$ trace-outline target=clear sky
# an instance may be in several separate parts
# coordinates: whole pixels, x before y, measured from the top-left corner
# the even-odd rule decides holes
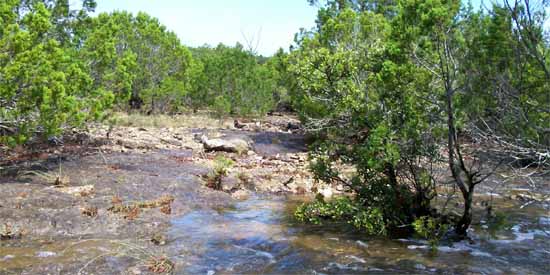
[[[258,43],[257,52],[265,56],[272,55],[280,46],[286,50],[293,41],[294,35],[302,27],[309,28],[313,27],[318,8],[309,6],[306,0],[97,0],[98,6],[95,12],[108,12],[116,10],[125,10],[135,13],[143,11],[159,19],[161,23],[177,34],[183,44],[191,46],[200,46],[206,44],[214,46],[221,43],[233,46],[237,41],[246,46],[250,44],[255,48]],[[246,42],[245,37],[249,40],[254,40],[253,44]]]

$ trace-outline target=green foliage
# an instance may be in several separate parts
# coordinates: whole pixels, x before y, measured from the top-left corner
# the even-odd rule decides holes
[[[224,176],[227,172],[227,169],[231,168],[235,163],[232,159],[227,158],[222,155],[218,155],[214,160],[215,167],[214,168],[215,171],[220,174],[224,174]]]
[[[194,49],[194,56],[197,62],[192,80],[194,84],[189,96],[191,103],[194,108],[213,106],[217,113],[221,97],[229,102],[229,113],[239,115],[262,115],[273,108],[274,104],[273,95],[276,89],[276,75],[273,69],[264,64],[260,64],[257,57],[246,51],[239,43],[234,47],[228,47],[221,44],[214,48],[204,47]]]
[[[227,116],[231,111],[231,103],[229,99],[226,98],[228,97],[222,96],[220,95],[215,98],[213,104],[212,103],[212,108],[214,112],[216,117],[221,118]]]
[[[182,44],[174,33],[169,31],[156,19],[142,12],[135,15],[122,11],[98,14],[95,18],[87,15],[96,8],[95,0],[82,1],[81,9],[73,11],[68,0],[8,0],[0,3],[0,142],[12,145],[25,142],[37,133],[45,137],[59,135],[66,128],[82,125],[85,121],[103,118],[103,111],[109,109],[114,103],[118,110],[139,109],[148,113],[175,113],[183,111],[187,108],[212,108],[218,116],[233,115],[262,115],[274,108],[276,102],[289,101],[283,79],[288,80],[286,55],[281,52],[272,60],[257,56],[244,50],[239,44],[234,47],[220,45],[215,48],[200,48],[195,50],[196,58],[192,57],[191,52]]]
[[[490,217],[487,222],[488,227],[487,229],[491,237],[496,238],[499,232],[500,232],[505,229],[512,227],[512,223],[509,219],[508,215],[503,212],[497,212],[493,214],[495,215],[490,216]]]
[[[443,222],[436,218],[428,216],[423,216],[413,221],[413,226],[416,233],[429,242],[431,248],[435,250],[440,241],[448,231],[450,228],[449,224]]]
[[[88,74],[85,66],[78,58],[78,51],[72,48],[68,48],[70,44],[56,37],[62,33],[52,23],[54,15],[62,18],[63,14],[54,14],[40,1],[27,2],[9,1],[0,5],[0,14],[1,18],[0,35],[0,126],[8,130],[0,132],[0,142],[12,145],[25,142],[37,133],[44,137],[58,135],[66,126],[78,126],[87,120],[100,118],[103,110],[110,107],[113,98],[111,93],[105,89],[91,87],[92,80]],[[18,4],[26,7],[18,7]],[[54,12],[57,6],[53,6]]]
[[[295,79],[296,88],[292,94],[292,100],[307,129],[319,139],[312,147],[312,168],[317,180],[345,185],[354,196],[353,203],[367,209],[377,209],[387,229],[415,224],[424,233],[438,229],[428,219],[435,214],[430,203],[436,194],[433,164],[442,163],[448,159],[457,183],[464,178],[461,188],[464,198],[471,198],[477,178],[483,171],[473,171],[460,163],[464,161],[458,136],[472,133],[481,128],[514,144],[534,148],[549,140],[546,133],[549,124],[550,98],[547,94],[549,81],[546,67],[539,64],[549,50],[541,32],[543,14],[539,12],[529,21],[523,6],[519,5],[514,12],[496,5],[488,15],[462,6],[459,1],[427,1],[399,0],[386,7],[378,5],[386,1],[326,1],[319,10],[316,28],[309,32],[302,31],[296,38],[297,47],[289,56],[289,70]],[[315,208],[332,208],[321,202],[302,207],[300,213],[315,213]],[[468,225],[471,220],[471,199],[467,199],[463,223]],[[355,174],[342,175],[338,168],[342,165],[353,167]],[[447,142],[451,149],[445,157],[438,146]],[[519,17],[514,28],[513,17]],[[424,236],[431,238],[436,235],[430,234]]]
[[[313,162],[311,168],[318,180],[333,183],[345,183],[356,196],[353,203],[361,206],[354,216],[349,216],[347,220],[372,233],[384,233],[411,223],[416,215],[428,211],[430,206],[428,193],[432,190],[418,181],[414,182],[416,188],[410,190],[408,182],[400,181],[398,175],[409,176],[407,170],[398,171],[397,167],[416,161],[421,156],[436,153],[433,148],[418,149],[422,139],[429,137],[427,118],[423,111],[429,108],[428,103],[418,100],[417,95],[427,92],[422,86],[403,79],[402,73],[407,73],[412,78],[426,79],[424,75],[415,73],[409,64],[402,65],[392,62],[388,55],[393,50],[390,19],[368,10],[361,11],[345,8],[331,13],[330,18],[326,17],[314,36],[304,38],[300,48],[293,53],[290,69],[295,75],[300,92],[295,95],[294,101],[307,127],[318,136],[323,137],[313,148],[312,155]],[[343,177],[333,165],[336,160],[355,168],[355,175]],[[383,230],[372,224],[384,226]]]
[[[135,16],[127,12],[116,12],[108,14],[103,12],[91,21],[91,30],[84,44],[83,55],[85,59],[90,64],[91,74],[94,80],[94,85],[114,92],[120,107],[142,108],[151,112],[159,112],[166,113],[178,111],[184,103],[184,99],[189,89],[189,77],[187,70],[191,67],[192,59],[190,51],[182,45],[176,35],[168,30],[156,19],[144,13],[139,13]]]
[[[227,175],[229,169],[234,165],[234,161],[225,157],[222,155],[218,155],[214,160],[214,167],[212,171],[206,176],[207,182],[207,186],[213,189],[218,190],[222,190],[222,178]]]
[[[325,220],[332,220],[348,222],[359,229],[365,230],[368,234],[375,235],[384,235],[387,233],[383,213],[377,208],[366,208],[355,201],[347,197],[340,197],[331,201],[325,202],[322,197],[318,197],[313,203],[305,203],[301,205],[296,209],[295,214],[298,220],[316,224],[320,224]]]
[[[510,141],[514,140],[522,146],[532,147],[538,144],[545,146],[550,146],[550,131],[547,131],[550,124],[550,97],[548,93],[550,86],[550,75],[547,71],[550,64],[541,67],[541,58],[549,58],[549,40],[544,41],[540,27],[545,16],[539,11],[532,11],[532,19],[540,22],[533,22],[527,26],[528,30],[516,28],[511,12],[508,8],[495,5],[491,14],[485,14],[481,12],[463,12],[466,17],[462,23],[464,31],[464,43],[468,50],[464,52],[463,69],[468,85],[465,94],[459,98],[460,107],[466,112],[468,120],[478,127]],[[525,13],[524,7],[519,5],[517,14]],[[528,50],[538,48],[535,53]],[[526,38],[524,32],[531,32]]]
[[[265,65],[272,73],[272,77],[275,81],[275,88],[273,92],[273,98],[276,108],[283,111],[287,111],[292,109],[292,99],[291,95],[296,92],[296,83],[295,79],[290,71],[290,55],[284,52],[283,49],[279,49],[275,54],[275,55],[268,59]]]

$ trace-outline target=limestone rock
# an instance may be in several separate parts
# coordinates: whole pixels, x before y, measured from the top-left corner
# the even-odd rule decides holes
[[[94,192],[94,186],[92,185],[84,185],[82,186],[76,186],[64,187],[56,188],[57,191],[68,194],[78,196],[82,196],[85,194],[90,194]]]
[[[234,177],[230,176],[226,177],[222,177],[221,184],[221,189],[226,192],[231,192],[236,190],[239,189],[240,185],[240,183],[238,179]]]
[[[219,151],[241,153],[246,152],[251,149],[250,142],[243,138],[235,137],[228,137],[214,138],[210,139],[205,135],[200,136],[200,141],[203,145],[206,150],[211,151]]]
[[[234,199],[241,200],[246,200],[250,195],[250,191],[241,189],[232,193],[231,195]]]

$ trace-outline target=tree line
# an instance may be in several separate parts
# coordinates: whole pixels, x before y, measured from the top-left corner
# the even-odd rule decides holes
[[[156,19],[142,12],[135,15],[124,11],[118,11],[91,16],[97,5],[94,0],[81,1],[81,7],[72,10],[68,0],[7,0],[0,3],[0,142],[12,145],[25,143],[31,138],[46,138],[61,134],[64,129],[81,125],[88,121],[100,119],[113,110],[171,114],[191,110],[210,109],[218,115],[259,116],[275,108],[278,102],[286,98],[280,94],[286,94],[280,80],[276,58],[268,59],[245,49],[242,45],[190,48],[183,45],[175,33],[171,32]]]

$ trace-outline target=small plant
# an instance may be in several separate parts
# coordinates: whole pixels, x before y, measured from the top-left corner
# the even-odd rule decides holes
[[[56,187],[59,187],[68,186],[70,182],[68,177],[63,175],[62,171],[62,167],[60,164],[57,173],[48,172],[36,171],[30,171],[25,173],[25,175],[33,175],[45,181],[46,183],[51,184]]]
[[[432,250],[435,250],[440,241],[448,231],[450,229],[450,225],[436,218],[428,216],[423,216],[413,221],[413,227],[416,233],[428,241]]]
[[[488,225],[488,231],[490,235],[490,236],[495,237],[499,231],[503,230],[510,227],[511,225],[508,219],[507,215],[502,212],[495,212],[494,214],[489,217],[487,225]]]
[[[217,190],[222,190],[222,178],[228,174],[228,169],[234,165],[234,161],[219,154],[214,160],[214,169],[208,174],[206,178],[208,187]]]

